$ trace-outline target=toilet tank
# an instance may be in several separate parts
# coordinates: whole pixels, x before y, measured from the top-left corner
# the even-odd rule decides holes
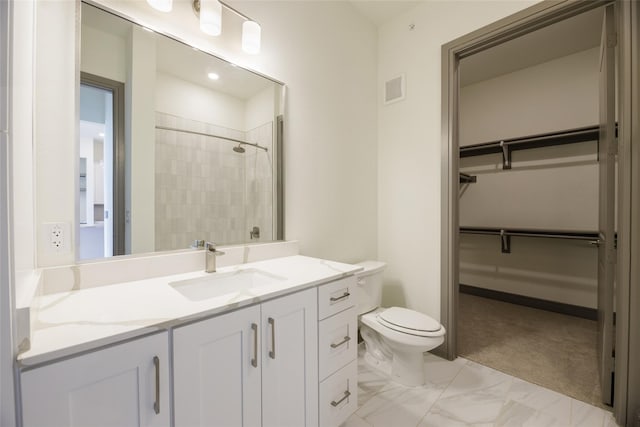
[[[387,263],[377,261],[365,261],[355,264],[363,267],[364,270],[356,274],[357,279],[356,296],[358,315],[366,313],[379,307],[381,303],[382,293],[382,275]]]

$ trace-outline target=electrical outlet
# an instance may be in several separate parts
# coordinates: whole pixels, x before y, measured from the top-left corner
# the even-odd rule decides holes
[[[46,251],[52,253],[64,253],[69,251],[70,227],[69,223],[46,223],[42,225],[44,226],[43,240]]]

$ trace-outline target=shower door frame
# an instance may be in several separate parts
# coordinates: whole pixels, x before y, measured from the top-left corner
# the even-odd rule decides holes
[[[639,90],[638,39],[640,7],[637,3],[618,0],[596,0],[592,1],[570,0],[558,1],[546,0],[443,45],[441,60],[442,79],[441,128],[442,132],[441,171],[442,175],[441,202],[441,321],[448,331],[441,351],[450,361],[457,356],[457,323],[459,280],[459,141],[458,116],[459,84],[459,64],[461,59],[544,27],[598,7],[613,3],[618,4],[618,60],[620,65],[618,86],[619,174],[620,196],[618,202],[618,275],[616,299],[622,302],[617,305],[616,346],[615,370],[616,374],[614,412],[617,422],[624,425],[640,415],[640,386],[636,380],[640,379],[640,368],[629,362],[640,354],[637,322],[640,315],[630,308],[640,306],[640,275],[638,265],[630,261],[639,256],[640,236],[638,220],[640,191],[631,184],[638,182],[640,165],[638,103]]]

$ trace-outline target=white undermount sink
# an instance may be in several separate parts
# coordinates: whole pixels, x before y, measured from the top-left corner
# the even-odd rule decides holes
[[[244,269],[228,272],[222,272],[212,273],[206,276],[190,279],[172,282],[168,284],[187,298],[193,301],[198,301],[257,288],[282,282],[287,279],[255,268]]]

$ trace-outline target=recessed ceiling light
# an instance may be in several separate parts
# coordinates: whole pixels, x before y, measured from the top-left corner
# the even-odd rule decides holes
[[[215,73],[211,72],[209,73],[208,74],[208,78],[212,80],[217,80],[219,79],[219,75]]]

